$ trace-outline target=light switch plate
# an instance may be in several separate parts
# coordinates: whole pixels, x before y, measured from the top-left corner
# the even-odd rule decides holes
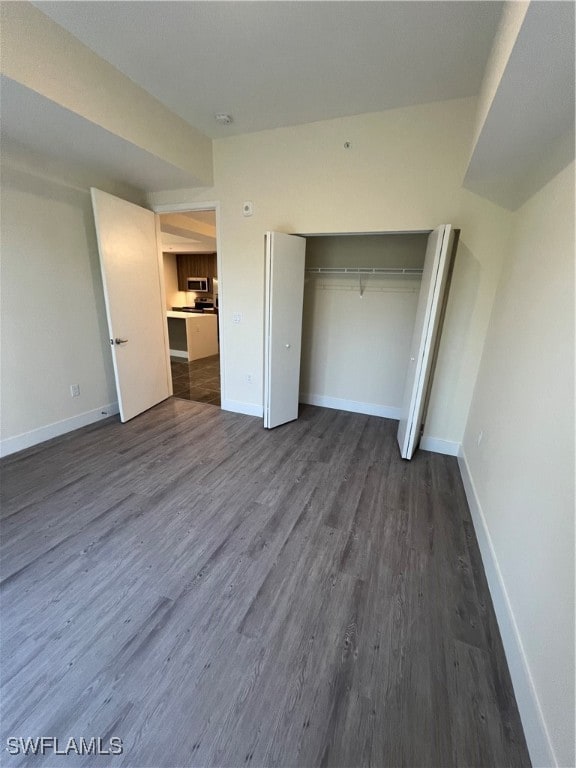
[[[246,218],[253,215],[253,202],[251,201],[246,201],[243,203],[242,210],[243,214]]]

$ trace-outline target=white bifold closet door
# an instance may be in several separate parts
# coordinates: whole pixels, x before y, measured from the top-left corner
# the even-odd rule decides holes
[[[163,297],[163,284],[160,266],[160,254],[157,242],[157,219],[153,212],[93,188],[91,192],[96,228],[116,386],[121,420],[125,422],[172,395],[167,334],[167,323]]]
[[[300,364],[306,240],[301,237],[275,232],[267,232],[265,256],[265,324],[264,347],[264,428],[273,428],[298,418]]]
[[[417,447],[421,432],[424,404],[430,377],[434,346],[439,327],[442,304],[448,276],[454,234],[451,225],[442,225],[433,230],[428,239],[415,323],[405,384],[402,411],[397,436],[402,458],[411,459]]]

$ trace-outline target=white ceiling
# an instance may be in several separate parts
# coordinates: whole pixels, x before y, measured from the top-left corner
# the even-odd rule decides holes
[[[212,0],[46,1],[38,0],[34,5],[178,115],[209,136],[219,137],[477,94],[502,12],[503,2],[415,0],[303,0]],[[574,153],[574,2],[531,2],[467,170],[464,186],[500,204],[514,209],[569,161]],[[119,195],[123,184],[132,200],[145,192],[198,186],[194,176],[7,78],[2,78],[2,153],[24,158],[28,155],[49,174],[66,172],[76,184],[98,186]],[[217,112],[231,112],[234,124],[220,127],[213,118]]]
[[[571,2],[532,2],[528,8],[520,35],[517,39],[469,164],[465,179],[466,187],[500,204],[515,210],[571,161],[574,155],[575,91],[575,4]]]
[[[160,214],[161,239],[164,250],[173,252],[188,253],[204,252],[209,253],[217,252],[216,217],[214,210],[199,210],[165,214]]]
[[[197,183],[193,175],[164,161],[116,135],[88,121],[35,92],[2,75],[0,79],[2,111],[0,124],[2,143],[2,154],[18,152],[20,148],[31,150],[40,158],[45,158],[48,163],[58,163],[61,169],[69,169],[72,176],[82,183],[87,179],[87,186],[99,186],[109,189],[109,180],[116,180],[136,190],[154,191],[191,186]]]
[[[503,5],[499,2],[377,2],[349,1],[202,2],[195,0],[180,2],[35,1],[34,5],[184,119],[212,138],[477,94]],[[217,125],[213,116],[221,111],[233,114],[234,124],[224,127]]]

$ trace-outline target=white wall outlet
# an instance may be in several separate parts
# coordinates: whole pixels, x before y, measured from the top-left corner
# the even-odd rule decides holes
[[[70,385],[70,393],[71,397],[75,398],[80,396],[80,388],[79,384],[74,384]]]
[[[254,210],[252,201],[244,201],[242,205],[242,212],[245,217],[248,217],[253,215]]]
[[[242,319],[242,317],[241,313],[233,313],[232,316],[232,323],[235,324],[240,324]]]
[[[247,374],[246,376],[246,380],[248,384],[252,384],[253,379],[252,378],[252,374]]]

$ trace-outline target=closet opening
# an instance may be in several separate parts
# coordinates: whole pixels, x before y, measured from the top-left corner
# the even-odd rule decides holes
[[[304,403],[396,419],[400,419],[405,382],[415,321],[424,262],[429,232],[306,236],[306,244],[299,401]]]
[[[291,235],[267,231],[265,241],[264,416],[264,428],[271,429],[298,418],[299,402],[399,420],[398,441],[402,458],[411,459],[422,434],[459,232],[447,223],[428,232],[364,233],[341,235]]]

